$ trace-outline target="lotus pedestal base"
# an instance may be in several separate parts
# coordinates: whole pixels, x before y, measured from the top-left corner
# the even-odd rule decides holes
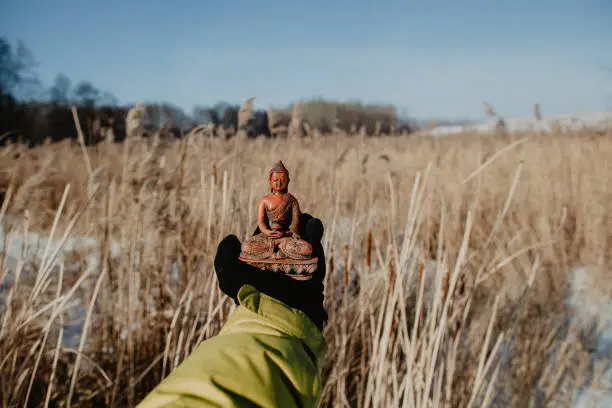
[[[241,255],[238,259],[252,266],[265,271],[269,271],[277,273],[281,273],[297,280],[310,280],[317,268],[318,258],[313,258],[306,260],[280,259],[251,259]]]

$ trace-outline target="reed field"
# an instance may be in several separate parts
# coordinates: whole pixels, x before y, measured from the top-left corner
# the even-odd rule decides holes
[[[216,334],[235,306],[218,288],[212,264],[218,242],[229,233],[244,239],[255,228],[257,199],[267,193],[267,171],[279,159],[290,171],[289,191],[299,199],[301,210],[321,219],[325,227],[323,241],[328,265],[325,286],[329,320],[324,333],[329,343],[321,407],[575,407],[588,391],[595,398],[612,392],[611,347],[605,349],[599,335],[607,328],[598,315],[612,300],[612,134],[585,130],[576,132],[508,134],[464,134],[438,138],[424,136],[374,137],[340,134],[294,139],[223,139],[191,134],[178,141],[150,138],[86,147],[70,140],[30,149],[14,144],[0,149],[1,242],[0,265],[0,406],[134,406],[203,340]]]

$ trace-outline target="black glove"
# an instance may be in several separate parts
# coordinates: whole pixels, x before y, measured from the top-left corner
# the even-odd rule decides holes
[[[313,257],[318,257],[317,269],[309,281],[298,281],[283,274],[260,270],[238,259],[241,251],[241,243],[235,235],[230,235],[224,238],[218,246],[214,262],[215,269],[221,291],[238,303],[237,294],[240,288],[245,284],[250,284],[267,295],[305,313],[321,331],[328,317],[323,305],[324,297],[324,287],[323,282],[326,272],[326,261],[321,241],[324,230],[322,222],[308,214],[301,214],[299,222],[299,230],[304,232],[302,238],[313,246]],[[258,227],[254,234],[260,233]]]

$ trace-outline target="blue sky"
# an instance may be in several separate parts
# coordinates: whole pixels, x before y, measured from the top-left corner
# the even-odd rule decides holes
[[[300,99],[320,96],[335,100],[358,99],[362,101],[392,103],[416,118],[482,118],[482,100],[488,100],[500,113],[508,117],[530,115],[533,103],[541,103],[543,115],[594,111],[612,108],[612,71],[606,72],[605,65],[612,67],[612,0],[496,0],[366,1],[226,0],[222,2],[183,0],[174,3],[158,0],[141,1],[33,0],[14,1],[1,0],[0,35],[23,40],[37,58],[41,79],[50,86],[58,73],[65,73],[72,81],[89,80],[97,86],[114,94],[122,104],[143,101],[169,101],[191,112],[193,105],[209,105],[221,100],[237,103],[254,94],[257,108],[264,108],[269,104],[281,106]]]

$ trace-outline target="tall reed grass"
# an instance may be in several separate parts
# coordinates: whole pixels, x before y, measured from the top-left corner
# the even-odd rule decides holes
[[[577,324],[566,304],[571,268],[588,265],[610,271],[612,230],[612,139],[587,131],[576,133],[507,135],[459,135],[441,139],[345,136],[295,139],[220,140],[193,135],[172,143],[155,138],[86,148],[67,142],[30,149],[15,144],[0,150],[0,189],[4,196],[0,218],[4,232],[0,265],[0,401],[3,406],[134,406],[202,341],[217,332],[234,307],[218,289],[212,263],[217,243],[229,233],[244,239],[255,226],[256,199],[265,193],[267,168],[281,158],[291,172],[290,189],[305,211],[324,220],[324,247],[327,255],[326,304],[330,317],[325,334],[331,348],[324,371],[323,407],[414,407],[561,406],[571,404],[580,387],[597,387],[606,366],[592,358],[590,342],[595,334]],[[33,233],[48,238],[43,248],[11,247],[11,242],[25,242]]]

